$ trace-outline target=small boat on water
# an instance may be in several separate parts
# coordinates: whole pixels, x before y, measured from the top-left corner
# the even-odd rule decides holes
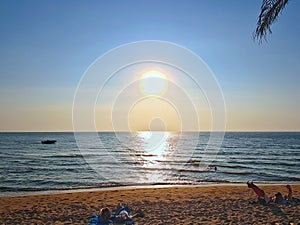
[[[42,144],[55,144],[56,142],[56,140],[44,140],[46,141],[41,141]]]

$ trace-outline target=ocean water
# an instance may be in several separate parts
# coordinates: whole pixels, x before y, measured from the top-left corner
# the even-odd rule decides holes
[[[77,133],[77,143],[73,133],[0,133],[0,195],[4,196],[10,194],[44,191],[53,191],[96,188],[128,185],[183,184],[232,183],[241,183],[251,180],[269,183],[300,183],[300,133],[296,132],[230,132],[226,133],[222,142],[213,141],[208,145],[210,133],[197,133],[191,132],[179,134],[175,133],[154,132],[120,133],[104,133]],[[57,140],[56,144],[47,145],[41,144],[41,140],[53,139]]]

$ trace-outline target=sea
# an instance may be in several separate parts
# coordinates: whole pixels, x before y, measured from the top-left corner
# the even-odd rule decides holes
[[[166,185],[238,184],[242,184],[250,180],[257,182],[271,184],[288,184],[300,183],[300,132],[227,132],[214,138],[211,132],[185,132],[181,133],[159,132],[105,132],[93,133],[51,132],[47,133],[43,132],[1,132],[0,137],[0,196],[23,195],[35,193],[69,191],[116,187]],[[56,140],[56,144],[41,144],[45,140]]]

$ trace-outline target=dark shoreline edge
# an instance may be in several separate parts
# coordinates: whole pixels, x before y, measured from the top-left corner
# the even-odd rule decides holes
[[[52,189],[36,190],[16,191],[0,192],[0,198],[11,197],[29,196],[40,195],[64,194],[69,193],[87,192],[108,191],[120,190],[135,189],[161,188],[180,187],[184,188],[185,187],[190,187],[188,188],[194,187],[217,186],[246,186],[246,182],[202,182],[204,183],[192,184],[168,184],[164,183],[144,184],[139,184],[117,185],[96,186],[86,187],[70,187],[63,189],[64,188]],[[296,185],[300,185],[300,182],[282,181],[267,182],[263,181],[256,181],[256,184],[263,186],[279,186],[287,184]]]

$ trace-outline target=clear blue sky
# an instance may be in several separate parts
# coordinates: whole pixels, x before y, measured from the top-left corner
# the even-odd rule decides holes
[[[161,40],[173,42],[188,48],[198,54],[211,68],[223,89],[228,111],[228,130],[300,130],[300,46],[299,42],[300,36],[300,2],[291,0],[277,22],[272,26],[273,34],[267,37],[268,42],[258,45],[252,38],[260,8],[261,1],[232,1],[200,0],[188,1],[157,0],[151,1],[135,0],[121,1],[87,1],[1,0],[0,5],[0,102],[1,106],[0,119],[0,130],[72,130],[71,114],[74,91],[85,70],[96,58],[113,48],[125,43],[143,40]]]

